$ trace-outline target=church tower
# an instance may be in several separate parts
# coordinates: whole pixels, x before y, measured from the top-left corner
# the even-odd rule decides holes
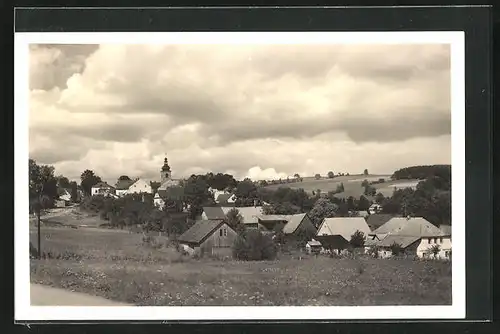
[[[171,175],[171,171],[170,167],[168,163],[168,160],[165,156],[163,167],[162,165],[161,172],[161,184],[170,179]]]

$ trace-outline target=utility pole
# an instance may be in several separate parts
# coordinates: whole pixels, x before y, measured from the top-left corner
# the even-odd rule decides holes
[[[37,234],[38,244],[38,258],[40,261],[41,257],[41,226],[40,228],[41,222],[41,196],[42,195],[38,194],[37,214],[37,228],[38,236]]]

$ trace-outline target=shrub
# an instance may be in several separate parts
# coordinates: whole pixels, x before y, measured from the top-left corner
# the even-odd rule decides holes
[[[277,253],[275,244],[270,236],[264,235],[261,231],[255,230],[248,230],[239,235],[236,239],[233,246],[233,255],[236,259],[248,261],[271,260],[275,258]]]
[[[351,235],[350,244],[352,247],[357,248],[363,247],[365,242],[365,237],[364,233],[358,230]]]
[[[400,244],[399,244],[395,242],[390,246],[392,253],[392,255],[398,256],[402,251],[403,250]]]

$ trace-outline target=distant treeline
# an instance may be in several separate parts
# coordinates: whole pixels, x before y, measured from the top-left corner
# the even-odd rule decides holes
[[[451,165],[427,165],[423,166],[415,166],[403,168],[395,171],[391,178],[395,180],[408,179],[416,179],[423,180],[435,176],[441,178],[445,180],[451,180]]]

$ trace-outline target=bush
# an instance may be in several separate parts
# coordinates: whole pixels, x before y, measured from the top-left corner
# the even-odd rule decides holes
[[[276,247],[271,237],[262,233],[261,231],[255,230],[248,230],[238,236],[233,245],[233,257],[240,260],[250,261],[269,260],[275,259],[277,252]]]
[[[357,230],[351,235],[350,244],[351,246],[355,248],[359,248],[364,246],[365,241],[365,237],[364,233],[358,230]]]

